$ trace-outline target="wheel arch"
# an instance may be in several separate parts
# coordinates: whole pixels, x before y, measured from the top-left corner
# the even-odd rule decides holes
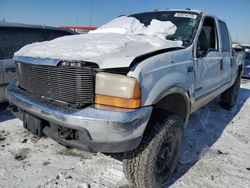
[[[184,124],[184,128],[186,128],[188,122],[190,111],[191,106],[190,103],[190,96],[189,91],[187,91],[183,88],[182,87],[174,86],[161,93],[154,102],[152,116],[154,115],[155,111],[159,110],[164,110],[168,112],[180,115],[183,119]]]
[[[238,67],[238,76],[241,76],[243,72],[243,64],[240,64]]]

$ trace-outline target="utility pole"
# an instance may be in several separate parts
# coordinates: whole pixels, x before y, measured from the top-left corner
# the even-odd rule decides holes
[[[91,1],[90,8],[90,16],[89,25],[91,28],[92,24],[93,10],[93,8],[94,0],[89,0]]]
[[[76,17],[75,25],[78,26],[78,17]]]

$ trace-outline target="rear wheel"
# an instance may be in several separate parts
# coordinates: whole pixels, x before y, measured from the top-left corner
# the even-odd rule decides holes
[[[221,95],[221,99],[220,104],[224,107],[230,110],[235,104],[237,100],[240,88],[241,79],[240,76],[238,76],[234,84],[227,90],[223,93]]]
[[[124,173],[128,180],[138,187],[141,188],[147,187],[148,188],[155,188],[160,187],[165,184],[171,175],[175,168],[177,164],[180,151],[180,147],[182,142],[183,134],[183,124],[182,120],[179,116],[175,115],[169,115],[166,119],[159,121],[154,122],[151,129],[147,130],[141,143],[136,150],[125,153],[124,160]]]

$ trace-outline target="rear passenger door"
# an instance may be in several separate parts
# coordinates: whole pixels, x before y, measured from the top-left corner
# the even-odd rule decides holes
[[[210,17],[204,18],[202,27],[198,38],[196,50],[196,57],[194,62],[195,70],[195,85],[194,89],[195,89],[194,93],[196,100],[199,100],[218,89],[221,84],[221,73],[222,59],[222,55],[219,49],[219,45],[218,30],[217,24],[214,18]]]
[[[231,81],[232,73],[233,59],[232,55],[232,51],[231,42],[229,34],[227,27],[225,23],[221,21],[218,21],[219,25],[220,35],[221,40],[221,44],[222,60],[222,69],[221,67],[222,75],[222,81],[221,79],[222,85],[229,83]]]

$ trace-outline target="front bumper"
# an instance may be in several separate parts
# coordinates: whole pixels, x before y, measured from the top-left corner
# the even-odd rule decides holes
[[[28,113],[49,123],[50,124],[43,129],[44,134],[67,146],[94,152],[102,152],[113,153],[122,152],[135,149],[140,143],[146,126],[149,120],[152,111],[152,107],[145,107],[131,111],[126,112],[98,109],[93,106],[90,106],[83,109],[77,109],[67,108],[55,105],[40,97],[34,96],[23,91],[17,87],[16,81],[13,81],[7,88],[7,96],[10,104],[16,106],[22,118],[22,112]],[[57,128],[58,126],[79,131],[81,134],[80,140],[73,140],[63,139],[58,136]]]

